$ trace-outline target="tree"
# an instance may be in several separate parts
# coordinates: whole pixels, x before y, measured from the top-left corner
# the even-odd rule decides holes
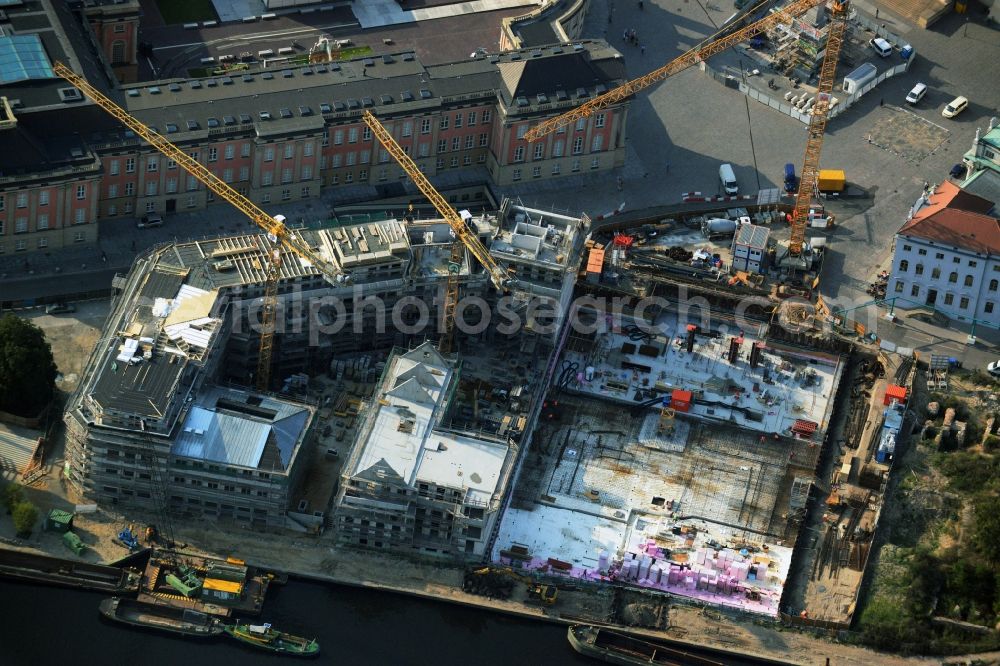
[[[978,549],[991,563],[996,564],[1000,563],[1000,497],[992,494],[984,494],[976,497],[974,514],[975,518],[974,533],[974,540]]]
[[[46,340],[43,331],[33,323],[9,314],[0,319],[0,410],[21,416],[34,417],[51,402],[57,372],[50,346]]]
[[[17,535],[25,535],[30,534],[38,518],[38,512],[34,505],[27,501],[23,501],[16,506],[13,511],[13,522]]]
[[[15,507],[20,503],[24,501],[24,494],[22,486],[13,482],[9,482],[3,488],[2,493],[0,493],[0,499],[8,514],[12,514]]]

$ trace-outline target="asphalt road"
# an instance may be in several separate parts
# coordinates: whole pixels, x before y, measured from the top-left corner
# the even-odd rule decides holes
[[[830,306],[848,308],[871,301],[865,290],[874,275],[888,266],[893,238],[926,181],[939,183],[972,145],[977,126],[984,128],[1000,106],[1000,92],[991,63],[1000,62],[1000,32],[955,14],[946,17],[929,31],[905,24],[882,11],[879,19],[916,48],[916,59],[908,74],[890,79],[828,125],[820,166],[845,170],[849,181],[869,191],[870,198],[828,204],[838,216],[838,226],[828,234],[829,242],[821,289]],[[624,202],[629,210],[678,201],[682,192],[719,193],[718,168],[723,161],[733,164],[742,191],[755,192],[760,187],[781,187],[784,163],[802,164],[806,126],[715,82],[694,67],[636,95],[629,112],[624,192],[617,192],[614,176],[593,177],[565,188],[556,183],[525,184],[516,189],[526,203],[600,214]],[[604,36],[624,53],[630,77],[649,72],[700,42],[728,16],[729,4],[678,0],[645,1],[643,11],[631,2],[595,0],[585,27],[585,36]],[[977,330],[978,346],[965,346],[966,330],[959,327],[941,328],[914,323],[889,325],[876,308],[869,308],[869,329],[909,347],[954,355],[975,366],[998,357],[996,332]],[[955,119],[945,119],[939,114],[944,105],[960,93],[970,97],[970,108]],[[904,104],[905,95],[918,80],[930,86],[927,96],[914,108]],[[636,28],[646,52],[621,40],[624,28]],[[730,51],[711,62],[715,68],[739,61],[738,53]],[[608,6],[615,6],[612,25],[607,23]],[[882,142],[868,143],[869,134],[883,137]],[[779,238],[788,232],[779,228],[774,233]]]
[[[850,307],[869,301],[864,287],[889,260],[892,239],[925,181],[940,182],[971,145],[977,127],[984,127],[1000,105],[1000,92],[991,63],[1000,62],[1000,32],[958,15],[948,16],[928,31],[909,26],[883,11],[879,19],[916,48],[916,59],[909,74],[892,79],[828,125],[821,166],[846,169],[849,181],[869,191],[871,198],[830,205],[838,214],[838,226],[831,233],[821,290],[833,307]],[[523,182],[505,192],[521,197],[525,204],[577,213],[604,214],[624,203],[628,210],[678,202],[682,192],[718,193],[718,164],[731,162],[744,192],[780,186],[785,162],[801,163],[805,142],[804,125],[730,90],[693,68],[638,94],[630,107],[623,192],[617,191],[616,174],[588,174],[551,181]],[[623,52],[629,77],[649,72],[700,42],[729,15],[729,4],[682,0],[648,0],[641,11],[636,3],[611,0],[593,0],[582,37],[604,37]],[[98,250],[72,249],[68,254],[34,255],[22,266],[20,256],[0,259],[0,274],[7,280],[39,279],[46,284],[44,291],[57,290],[70,270],[92,272],[98,266],[126,270],[136,249],[163,240],[250,229],[238,214],[220,205],[206,211],[172,216],[161,229],[136,230],[128,220],[104,221]],[[470,44],[490,46],[494,42],[501,13],[495,12],[357,34],[356,43],[381,44],[382,33],[394,36],[396,49],[419,44],[418,53],[432,61],[461,58]],[[977,361],[997,354],[986,346],[990,334],[979,330],[979,349],[963,349],[964,332],[950,329],[947,343],[914,331],[913,346],[953,345],[948,352]],[[939,109],[959,93],[970,97],[971,107],[955,120],[942,119]],[[316,29],[294,18],[254,25],[254,31]],[[902,99],[917,80],[931,88],[917,107],[907,107]],[[200,32],[159,28],[174,44],[200,37]],[[284,214],[319,215],[328,205],[314,200]],[[624,28],[635,28],[646,51],[621,40]],[[441,39],[447,30],[457,30],[463,40]],[[740,56],[729,53],[719,57],[720,66]],[[866,140],[872,134],[885,138],[879,145]],[[313,14],[307,20],[323,24],[324,16]],[[890,331],[907,345],[906,332]],[[236,28],[216,28],[223,37]],[[63,276],[52,272],[57,264],[64,268]],[[877,327],[881,321],[873,310],[872,321]],[[853,4],[863,9],[869,3],[859,0]]]

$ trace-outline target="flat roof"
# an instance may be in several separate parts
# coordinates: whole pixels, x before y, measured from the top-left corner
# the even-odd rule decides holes
[[[738,227],[737,232],[734,238],[734,245],[742,245],[760,249],[766,249],[770,232],[769,228],[760,225],[748,224],[743,224]]]
[[[152,419],[160,419],[167,413],[177,385],[188,363],[187,358],[173,354],[165,355],[133,364],[116,360],[120,350],[117,345],[113,345],[104,352],[97,371],[99,375],[90,392],[92,399],[104,409],[118,411]]]
[[[359,265],[381,262],[395,255],[405,258],[409,249],[408,235],[404,225],[394,219],[364,224],[355,225],[330,230],[329,234],[332,238],[331,244],[338,263],[346,269]]]
[[[605,256],[605,250],[602,248],[595,248],[590,249],[587,262],[587,273],[598,273],[602,272],[603,264]]]
[[[566,389],[570,391],[635,405],[635,392],[655,391],[663,395],[677,389],[691,390],[696,394],[688,415],[709,422],[733,424],[757,432],[790,436],[799,421],[814,423],[818,432],[813,438],[820,442],[825,431],[842,365],[837,357],[801,350],[797,351],[766,343],[758,368],[749,368],[750,348],[758,341],[755,336],[722,323],[718,329],[697,334],[692,354],[686,351],[687,320],[679,323],[675,315],[667,315],[657,324],[658,336],[653,342],[632,340],[628,334],[611,330],[598,333],[594,345],[602,351],[597,362],[589,350],[567,350],[565,359],[578,365],[580,376],[588,366],[594,369],[594,380],[572,378]],[[733,338],[741,339],[739,359],[733,364],[725,358]],[[637,323],[626,317],[623,326]]]

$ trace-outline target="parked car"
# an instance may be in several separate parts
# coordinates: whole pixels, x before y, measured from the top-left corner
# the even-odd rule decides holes
[[[787,163],[784,168],[784,189],[786,193],[793,193],[798,190],[799,180],[795,172],[795,165],[792,163]]]
[[[965,174],[967,169],[964,163],[956,163],[951,169],[949,173],[950,177],[955,179],[962,178]]]
[[[76,308],[73,304],[63,303],[53,303],[45,307],[45,313],[51,315],[71,313],[75,312]]]
[[[910,104],[916,104],[923,98],[927,91],[927,85],[922,83],[917,83],[907,95],[905,101]]]
[[[1000,360],[991,363],[987,365],[987,372],[995,377],[1000,377]]]
[[[969,103],[968,99],[963,96],[959,96],[945,106],[942,112],[942,116],[946,118],[953,118],[959,114],[967,108]]]
[[[872,38],[869,43],[872,48],[883,58],[888,57],[892,54],[892,45],[886,40],[880,37]]]
[[[137,228],[141,228],[160,227],[163,223],[162,217],[157,213],[149,213],[142,218],[137,224]]]

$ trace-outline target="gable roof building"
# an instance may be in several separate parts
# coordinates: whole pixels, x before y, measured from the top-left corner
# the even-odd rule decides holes
[[[995,208],[994,203],[963,190],[953,183],[945,182],[923,197],[915,205],[910,218],[899,231],[899,235],[964,249],[977,253],[1000,254],[1000,220],[990,214]]]
[[[994,202],[962,189],[954,183],[946,182],[924,192],[912,208],[909,218],[897,232],[888,295],[900,309],[929,305],[950,318],[960,321],[975,321],[995,326],[1000,312],[1000,224]]]
[[[462,168],[484,184],[506,185],[522,180],[566,176],[585,171],[614,169],[624,163],[627,100],[583,120],[570,137],[553,137],[528,145],[523,134],[540,119],[587,102],[627,79],[622,55],[602,40],[583,40],[450,63],[424,64],[412,51],[346,61],[248,70],[199,78],[179,78],[112,86],[107,75],[69,57],[68,64],[105,92],[135,118],[194,155],[258,205],[314,198],[325,188],[351,186],[343,197],[374,198],[405,176],[369,132],[360,115],[368,109],[394,134],[430,179]],[[11,119],[0,113],[0,153],[16,156],[1,166],[0,201],[0,228],[21,228],[16,240],[0,231],[0,252],[29,251],[96,241],[98,221],[153,212],[204,208],[212,200],[205,187],[180,175],[157,152],[59,78],[30,78],[0,85],[0,98],[8,98]],[[77,194],[35,226],[27,215],[69,190],[62,184],[70,183]],[[49,47],[43,34],[40,42],[51,61],[65,60],[66,52]],[[10,77],[28,76],[25,66],[10,66]],[[286,160],[280,171],[273,171],[275,154]],[[39,65],[30,76],[43,76],[47,70]]]
[[[458,371],[451,361],[444,358],[430,342],[411,350],[393,352],[371,402],[364,410],[353,447],[344,464],[341,486],[336,503],[335,523],[341,543],[426,553],[482,555],[512,467],[514,452],[506,441],[447,430],[441,426],[458,382]]]

